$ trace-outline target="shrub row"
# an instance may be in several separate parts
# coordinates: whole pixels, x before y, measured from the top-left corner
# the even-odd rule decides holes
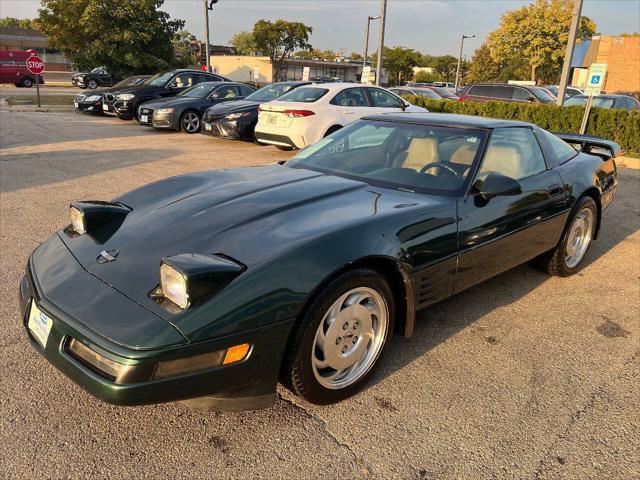
[[[527,104],[500,102],[473,102],[469,101],[459,102],[443,100],[432,100],[414,96],[408,99],[413,104],[427,108],[430,112],[439,112],[471,115],[504,119],[520,120],[533,123],[549,131],[568,133],[577,133],[581,125],[584,111],[584,107],[577,106],[567,107],[560,107],[556,105],[540,104]],[[640,112],[629,112],[624,110],[593,108],[590,113],[586,134],[602,137],[617,142],[622,148],[627,156],[640,157]]]

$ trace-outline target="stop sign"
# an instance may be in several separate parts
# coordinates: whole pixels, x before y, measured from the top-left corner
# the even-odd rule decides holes
[[[43,73],[45,70],[45,66],[43,61],[36,55],[31,55],[27,60],[26,64],[27,68],[32,74],[37,75]]]

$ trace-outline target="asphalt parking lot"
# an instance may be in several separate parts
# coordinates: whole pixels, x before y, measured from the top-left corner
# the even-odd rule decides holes
[[[158,132],[115,119],[69,113],[1,113],[0,118],[0,249],[1,279],[0,326],[0,477],[13,479],[64,478],[275,478],[526,479],[638,479],[640,465],[640,171],[622,169],[619,195],[605,215],[600,238],[592,245],[583,272],[571,278],[551,278],[524,265],[431,308],[421,316],[412,339],[395,338],[382,366],[362,394],[337,405],[321,408],[301,401],[279,386],[277,404],[264,411],[227,414],[196,411],[179,404],[119,408],[97,401],[59,373],[29,346],[16,312],[18,283],[31,250],[67,222],[68,202],[79,199],[108,199],[148,182],[188,171],[272,163],[292,155],[273,148],[170,132]]]

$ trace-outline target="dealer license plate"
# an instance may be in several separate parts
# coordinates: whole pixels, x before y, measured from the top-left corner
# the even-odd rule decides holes
[[[204,126],[205,126],[205,130],[208,131],[212,131],[212,125],[208,123],[205,123]]]
[[[103,102],[103,110],[105,111],[109,111],[109,106],[108,104]]]
[[[148,115],[141,115],[141,117],[140,118],[142,123],[148,123],[149,119]]]
[[[77,108],[78,108],[78,102],[74,102],[74,107]]]
[[[48,337],[52,327],[53,320],[42,312],[38,307],[34,301],[32,301],[28,324],[29,329],[42,345],[44,349],[47,343]]]
[[[277,122],[277,116],[273,114],[265,114],[265,123],[269,125],[275,125]]]

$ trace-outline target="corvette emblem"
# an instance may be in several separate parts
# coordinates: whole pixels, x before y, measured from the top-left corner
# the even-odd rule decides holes
[[[97,262],[101,264],[107,263],[115,261],[117,256],[118,256],[119,252],[116,248],[111,250],[105,250],[101,251],[101,252],[97,259]]]

